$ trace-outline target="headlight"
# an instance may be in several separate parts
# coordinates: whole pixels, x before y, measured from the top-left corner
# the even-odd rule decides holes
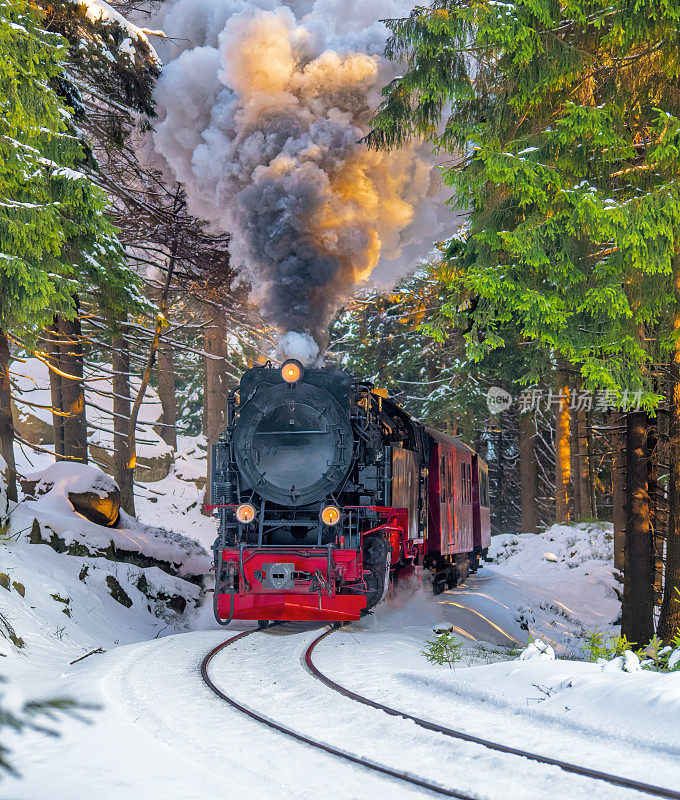
[[[334,526],[339,522],[340,518],[340,511],[337,507],[333,505],[329,505],[324,508],[321,513],[321,519],[324,524],[328,526]]]
[[[296,383],[301,378],[302,372],[302,366],[300,362],[292,359],[287,361],[282,365],[281,374],[284,381],[290,384]]]
[[[254,506],[249,503],[238,505],[236,512],[236,517],[239,522],[243,524],[250,523],[255,518],[256,512]]]

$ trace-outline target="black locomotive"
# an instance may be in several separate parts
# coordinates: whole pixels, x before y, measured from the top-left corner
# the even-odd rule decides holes
[[[279,369],[269,364],[248,370],[229,398],[227,427],[211,454],[211,507],[219,519],[219,533],[214,546],[216,575],[215,612],[217,619],[354,619],[384,598],[390,579],[409,572],[419,563],[428,566],[440,583],[454,583],[471,555],[482,550],[488,535],[488,512],[484,523],[486,466],[471,450],[456,440],[425,428],[365,381],[354,380],[342,370],[309,368],[291,359]],[[477,509],[478,544],[474,544],[474,505]],[[458,490],[452,473],[458,464],[461,484]]]

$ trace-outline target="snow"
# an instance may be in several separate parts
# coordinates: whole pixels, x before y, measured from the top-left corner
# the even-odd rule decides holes
[[[326,798],[417,798],[424,794],[265,729],[219,701],[201,682],[198,667],[204,655],[233,632],[253,628],[251,623],[232,623],[232,631],[217,630],[211,617],[210,598],[185,577],[208,572],[209,560],[205,549],[215,535],[215,520],[200,513],[207,446],[203,437],[179,437],[174,469],[163,481],[138,487],[138,521],[123,515],[119,528],[102,528],[76,515],[68,502],[66,486],[92,484],[94,473],[63,464],[49,467],[47,453],[33,457],[37,466],[63,475],[50,492],[16,506],[11,516],[11,538],[0,542],[0,570],[25,587],[25,595],[0,587],[0,611],[26,646],[19,648],[0,635],[0,661],[16,706],[24,698],[68,696],[93,706],[81,719],[59,717],[60,738],[47,738],[34,732],[6,737],[22,777],[5,779],[0,794],[16,800],[89,800],[96,785],[98,797],[155,800],[178,797],[194,800],[226,792],[247,798],[307,795]],[[362,694],[413,714],[507,744],[670,787],[680,783],[677,719],[680,714],[680,672],[665,674],[643,670],[633,653],[596,663],[580,660],[586,632],[595,628],[612,635],[619,609],[610,524],[555,525],[541,535],[497,536],[492,541],[493,561],[459,586],[434,597],[424,577],[411,581],[372,614],[335,632],[318,646],[314,661],[331,678]],[[289,623],[243,639],[220,653],[211,666],[211,677],[236,699],[276,721],[354,753],[483,798],[597,797],[603,800],[625,800],[639,795],[441,736],[342,697],[316,681],[301,665],[302,654],[324,626]],[[428,663],[422,652],[428,640],[449,629],[464,643],[455,669]],[[87,555],[58,553],[47,545],[27,542],[33,517],[70,545],[83,544]],[[174,572],[134,563],[135,552],[172,563]],[[95,553],[112,542],[132,559],[115,563]],[[114,577],[133,605],[126,607],[112,595],[110,579]],[[187,599],[181,614],[167,607],[170,594]],[[27,468],[23,452],[16,450],[21,469]]]
[[[94,22],[99,20],[103,20],[120,25],[132,38],[142,40],[148,47],[152,57],[155,61],[159,62],[158,57],[153,47],[149,42],[148,35],[153,35],[164,37],[163,31],[157,30],[151,30],[139,27],[132,23],[103,0],[80,0],[81,4],[86,6],[86,14],[87,18]],[[130,52],[126,48],[123,52]],[[127,38],[124,42],[130,43]]]
[[[530,642],[520,655],[519,660],[541,659],[544,660],[555,660],[555,653],[553,648],[541,639]]]
[[[35,491],[38,496],[51,490],[67,499],[68,492],[76,493],[95,492],[102,498],[119,488],[114,479],[96,467],[86,464],[81,464],[70,462],[55,462],[43,469],[26,475],[25,479],[31,482],[36,481]]]
[[[8,467],[7,463],[1,454],[0,456],[0,522],[2,522],[8,510],[8,502],[6,481],[5,481],[4,477],[7,473]]]

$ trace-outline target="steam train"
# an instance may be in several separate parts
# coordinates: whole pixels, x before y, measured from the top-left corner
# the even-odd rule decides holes
[[[305,368],[297,360],[288,360],[278,369],[269,364],[248,370],[229,397],[227,426],[211,453],[211,511],[219,519],[219,532],[213,548],[215,573],[214,614],[222,625],[234,619],[257,620],[263,626],[274,620],[354,621],[384,599],[390,584],[406,578],[418,565],[431,572],[435,594],[455,584],[477,569],[491,542],[487,465],[475,452],[455,438],[422,425],[365,381],[354,380],[346,372],[331,368]]]

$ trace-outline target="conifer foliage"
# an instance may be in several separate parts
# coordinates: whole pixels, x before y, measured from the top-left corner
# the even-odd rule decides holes
[[[397,147],[412,137],[423,137],[454,156],[444,175],[457,206],[470,210],[464,235],[448,241],[446,275],[451,290],[450,319],[465,322],[468,351],[475,359],[506,345],[505,329],[517,330],[521,340],[536,343],[549,353],[557,370],[567,364],[585,388],[610,390],[625,410],[631,390],[641,390],[642,406],[653,413],[665,393],[670,397],[673,389],[666,367],[677,345],[679,296],[673,277],[680,241],[680,61],[678,4],[635,0],[594,0],[487,2],[468,0],[436,0],[427,8],[417,7],[407,19],[387,21],[392,33],[387,55],[406,64],[405,72],[388,85],[368,143],[377,148]],[[639,641],[650,638],[652,621],[649,586],[643,604],[639,581],[627,586],[624,598],[624,633]],[[649,505],[628,503],[627,550],[646,562],[651,559]],[[642,448],[628,448],[628,496],[640,499],[648,492],[647,466],[634,460],[647,447],[644,430]],[[673,500],[680,490],[676,473],[671,462],[669,553],[679,552],[680,515]],[[668,598],[680,577],[680,558],[674,556],[666,593]],[[638,568],[648,575],[650,563],[631,563],[625,582]]]
[[[102,286],[108,296],[127,296],[133,287],[115,231],[104,215],[107,197],[78,167],[86,155],[70,125],[71,113],[54,88],[62,74],[61,61],[65,54],[65,43],[61,36],[44,30],[35,6],[21,0],[0,3],[0,447],[10,469],[10,496],[16,497],[11,421],[8,337],[15,341],[30,342],[57,313],[72,319],[76,313],[74,294],[86,283]]]

